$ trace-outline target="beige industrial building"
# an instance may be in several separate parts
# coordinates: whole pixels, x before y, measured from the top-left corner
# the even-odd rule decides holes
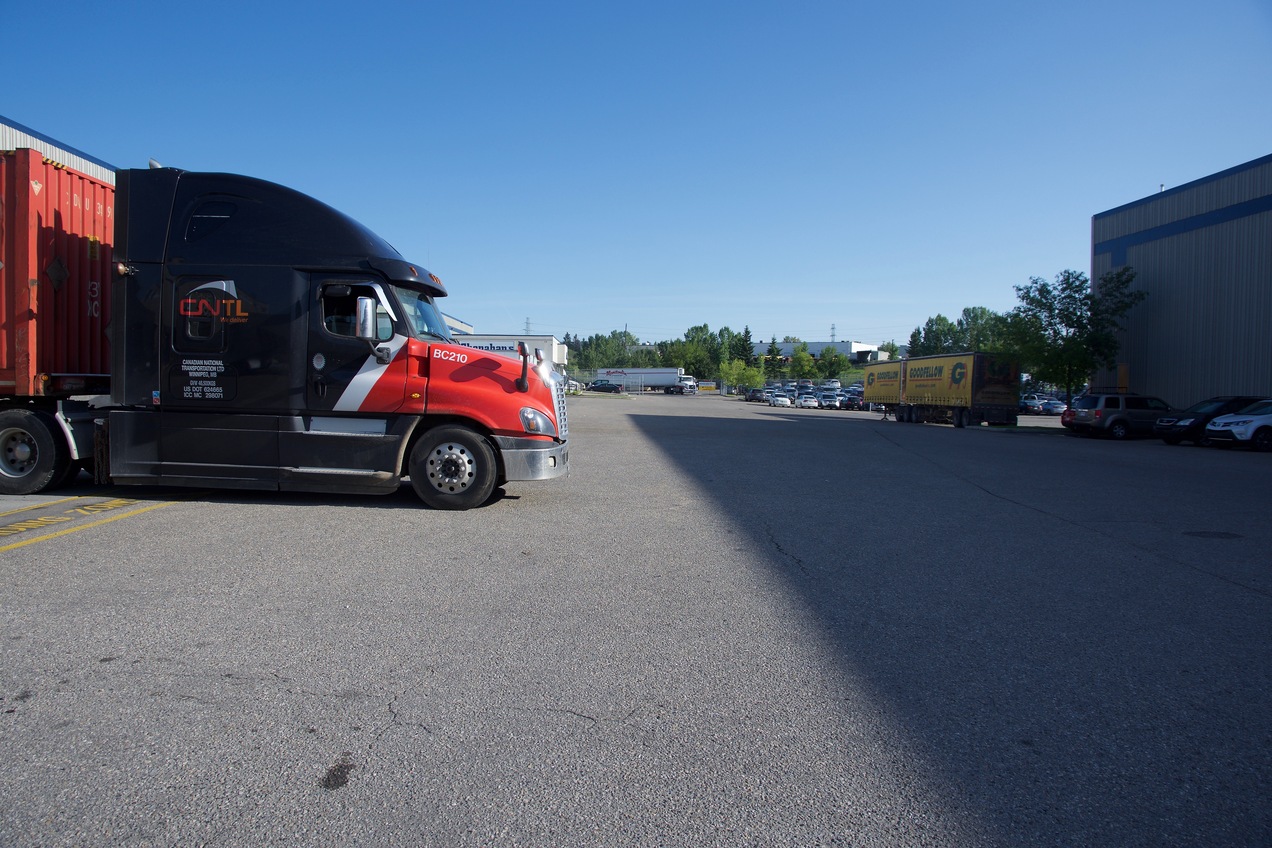
[[[1091,280],[1128,265],[1137,273],[1134,286],[1149,295],[1128,314],[1116,368],[1094,375],[1093,385],[1157,396],[1178,407],[1221,394],[1262,394],[1272,398],[1272,156],[1267,156],[1093,216]]]

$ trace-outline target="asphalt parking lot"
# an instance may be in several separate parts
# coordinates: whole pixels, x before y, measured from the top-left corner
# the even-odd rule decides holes
[[[0,843],[7,845],[932,845],[1272,845],[1272,710],[1271,456],[1066,436],[1043,417],[1012,430],[899,424],[868,413],[780,409],[717,397],[571,398],[571,476],[555,483],[510,486],[486,507],[459,514],[428,511],[408,489],[385,499],[88,487],[0,503],[0,698],[0,734],[9,760],[0,774]]]

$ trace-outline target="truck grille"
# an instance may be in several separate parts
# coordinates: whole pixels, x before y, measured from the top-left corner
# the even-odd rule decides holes
[[[551,380],[553,393],[554,409],[556,415],[559,437],[563,441],[568,438],[568,426],[566,402],[566,383],[562,378],[554,374]]]

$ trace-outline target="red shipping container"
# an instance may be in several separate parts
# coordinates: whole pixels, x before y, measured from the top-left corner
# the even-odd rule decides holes
[[[0,396],[61,396],[109,392],[110,354],[106,331],[108,325],[114,224],[114,187],[57,163],[30,149],[0,152],[0,298]]]

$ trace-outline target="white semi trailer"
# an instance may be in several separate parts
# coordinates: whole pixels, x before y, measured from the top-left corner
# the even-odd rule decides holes
[[[697,380],[691,375],[686,375],[683,368],[614,368],[612,369],[598,369],[595,380],[602,380],[621,385],[629,392],[638,392],[650,390],[657,390],[672,393],[697,392]]]

